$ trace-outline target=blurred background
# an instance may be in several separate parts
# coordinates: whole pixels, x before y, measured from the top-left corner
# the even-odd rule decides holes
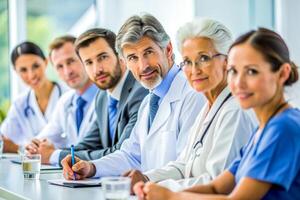
[[[251,29],[259,27],[266,27],[274,30],[280,33],[286,41],[289,47],[292,59],[299,65],[300,63],[300,39],[299,41],[300,29],[299,25],[300,17],[300,0],[63,0],[0,0],[0,121],[4,117],[10,103],[25,87],[15,74],[11,66],[9,54],[15,45],[25,40],[33,41],[43,48],[46,54],[48,54],[48,45],[53,38],[67,33],[76,36],[88,29],[94,27],[105,27],[117,32],[124,21],[133,14],[139,14],[145,12],[150,13],[159,19],[171,37],[175,47],[175,37],[176,31],[180,25],[196,17],[207,17],[219,20],[232,30],[235,37]],[[299,92],[291,93],[300,99],[300,89],[300,82],[289,88]],[[52,80],[56,80],[57,76],[49,65],[47,73]],[[176,61],[180,61],[180,57],[176,51]]]

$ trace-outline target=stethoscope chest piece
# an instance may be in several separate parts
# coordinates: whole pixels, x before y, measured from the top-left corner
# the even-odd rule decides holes
[[[200,141],[195,147],[193,150],[194,157],[193,155],[194,159],[195,159],[195,158],[200,156],[202,151],[202,149],[203,145]]]

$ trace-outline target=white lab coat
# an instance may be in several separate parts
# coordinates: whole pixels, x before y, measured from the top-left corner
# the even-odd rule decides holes
[[[76,145],[85,135],[85,134],[90,128],[93,122],[96,118],[96,114],[94,113],[95,107],[95,100],[96,94],[92,101],[88,106],[82,122],[78,133],[76,125],[76,113],[75,115],[76,109],[76,105],[73,105],[73,99],[74,101],[76,90],[70,90],[62,96],[53,112],[53,117],[36,138],[42,139],[43,138],[47,138],[54,144],[55,148],[64,148],[68,147],[72,144]]]
[[[175,160],[182,150],[186,143],[189,131],[196,117],[206,101],[203,95],[196,92],[192,89],[181,71],[180,70],[175,77],[167,93],[160,103],[156,116],[148,133],[149,99],[149,95],[142,101],[138,114],[138,119],[129,138],[124,141],[120,149],[111,154],[94,161],[97,171],[95,176],[98,177],[120,175],[126,171],[132,169],[138,169],[144,171],[163,166],[170,161]]]
[[[61,89],[61,93],[66,92],[67,88],[59,84],[54,87],[52,92],[44,115],[41,111],[38,105],[34,92],[31,90],[27,91],[19,96],[12,104],[10,108],[7,116],[1,126],[1,133],[12,140],[15,143],[19,145],[24,145],[26,144],[43,129],[52,116],[53,111],[60,97],[59,94]],[[26,107],[31,109],[27,109],[27,116],[25,115],[25,111]]]
[[[156,182],[162,181],[160,184],[176,191],[198,184],[208,183],[226,169],[239,154],[241,148],[247,143],[257,124],[256,117],[252,111],[243,111],[234,97],[232,96],[226,101],[217,113],[203,140],[202,149],[199,145],[194,149],[195,144],[199,141],[205,130],[223,101],[230,92],[228,88],[225,88],[217,98],[209,111],[208,103],[201,111],[191,130],[187,144],[182,153],[176,161],[170,163],[162,168],[151,170],[145,173],[151,181]],[[197,148],[197,156],[194,154]],[[179,181],[173,181],[174,179]]]

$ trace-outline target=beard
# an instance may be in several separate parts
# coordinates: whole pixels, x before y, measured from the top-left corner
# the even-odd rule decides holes
[[[162,82],[163,78],[162,74],[159,67],[155,68],[157,67],[148,66],[147,68],[143,70],[140,76],[140,82],[143,87],[151,90],[155,88]],[[150,73],[156,73],[156,76],[152,77],[151,79],[145,80],[142,79],[142,76]]]
[[[116,86],[120,80],[122,76],[122,71],[119,63],[118,62],[114,68],[114,71],[112,73],[104,72],[97,73],[94,80],[96,80],[97,76],[101,76],[104,75],[108,77],[108,82],[104,83],[100,83],[96,81],[94,81],[94,82],[100,89],[105,90],[112,88]]]

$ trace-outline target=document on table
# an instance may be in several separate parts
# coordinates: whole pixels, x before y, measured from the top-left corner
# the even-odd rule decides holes
[[[76,180],[72,180],[58,179],[54,179],[52,180],[48,180],[49,185],[50,184],[62,186],[69,187],[92,187],[101,186],[101,180],[99,179],[92,179]]]

